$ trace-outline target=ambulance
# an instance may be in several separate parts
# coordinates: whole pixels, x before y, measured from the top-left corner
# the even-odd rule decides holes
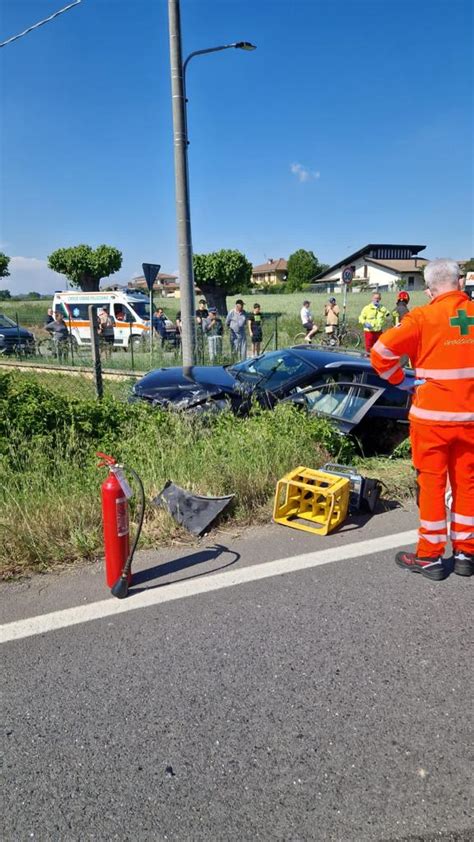
[[[465,291],[473,301],[474,299],[474,272],[469,272],[466,274],[465,287]]]
[[[145,336],[149,336],[150,322],[149,302],[147,296],[139,292],[122,290],[112,291],[86,292],[75,291],[55,292],[53,302],[53,310],[62,312],[74,342],[79,346],[90,346],[91,338],[88,308],[92,305],[99,309],[105,306],[114,320],[114,346],[129,349],[132,344],[137,349],[143,346]]]

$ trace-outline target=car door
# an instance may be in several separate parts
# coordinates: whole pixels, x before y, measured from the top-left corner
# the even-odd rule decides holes
[[[115,321],[114,328],[114,342],[116,346],[124,347],[127,348],[132,335],[133,325],[136,320],[134,315],[127,305],[117,302],[114,304],[114,317]]]
[[[329,383],[322,383],[318,385],[313,385],[297,391],[287,400],[304,407],[309,413],[327,417],[334,421],[344,433],[350,433],[362,420],[373,405],[383,393],[383,388],[376,387],[351,381],[336,381]]]

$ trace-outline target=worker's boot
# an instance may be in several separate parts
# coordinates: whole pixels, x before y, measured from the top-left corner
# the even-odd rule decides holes
[[[420,573],[428,579],[438,581],[445,579],[448,576],[441,557],[435,558],[423,558],[417,557],[415,553],[402,551],[396,554],[395,560],[397,565],[413,572]]]
[[[454,571],[457,575],[466,576],[474,575],[474,556],[464,553],[459,550],[455,550],[454,555]]]

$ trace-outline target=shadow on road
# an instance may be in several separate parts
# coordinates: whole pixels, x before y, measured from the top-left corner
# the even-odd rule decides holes
[[[394,500],[380,499],[377,504],[374,512],[358,512],[350,514],[337,531],[340,532],[344,531],[345,532],[355,531],[362,528],[373,518],[385,513],[402,507],[398,501]]]
[[[130,595],[135,594],[154,587],[162,587],[180,581],[185,581],[222,570],[236,563],[240,558],[240,554],[220,544],[215,545],[174,560],[160,564],[143,571],[139,571],[133,574]],[[219,559],[224,554],[231,556],[230,560],[217,567],[213,566],[208,570],[202,571],[192,576],[188,576],[172,580],[172,582],[162,582],[151,587],[136,587],[160,578],[180,572],[192,567]]]

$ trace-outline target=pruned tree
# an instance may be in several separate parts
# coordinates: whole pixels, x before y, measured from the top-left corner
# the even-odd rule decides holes
[[[122,253],[114,247],[106,245],[100,245],[94,250],[88,245],[83,244],[67,248],[60,248],[48,256],[48,264],[51,269],[66,276],[72,285],[88,292],[98,291],[101,279],[109,276],[119,270],[122,264]]]
[[[327,268],[326,264],[321,264],[312,251],[308,251],[304,249],[300,249],[290,255],[288,262],[288,276],[286,286],[287,292],[295,292],[301,290],[305,285],[309,283],[319,274]]]
[[[10,274],[8,267],[11,258],[2,252],[0,252],[0,277],[8,277]]]
[[[221,315],[227,315],[226,296],[241,292],[248,288],[250,284],[252,271],[252,265],[247,259],[244,254],[237,250],[222,249],[221,251],[205,254],[194,254],[193,259],[194,277],[195,283],[202,291],[206,298],[208,305],[215,306]]]

